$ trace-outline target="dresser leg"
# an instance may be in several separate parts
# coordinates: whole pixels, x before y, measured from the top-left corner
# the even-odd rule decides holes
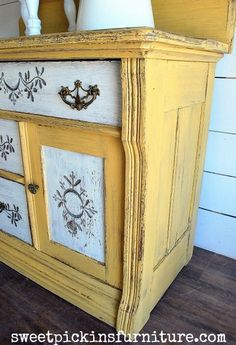
[[[193,250],[194,248],[192,245],[191,247],[189,246],[187,251],[186,262],[185,266],[187,266],[192,258],[193,254]]]
[[[141,305],[141,304],[137,307],[136,308],[132,305],[126,305],[121,304],[119,309],[117,323],[116,327],[117,331],[121,331],[129,337],[132,337],[133,334],[140,332],[140,331],[144,326],[146,324],[150,317],[150,310],[147,309],[147,305]]]

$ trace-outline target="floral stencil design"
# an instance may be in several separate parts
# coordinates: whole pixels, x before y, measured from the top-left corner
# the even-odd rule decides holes
[[[19,207],[13,204],[13,207],[9,207],[11,206],[7,203],[4,203],[0,202],[0,213],[5,213],[8,219],[10,219],[12,225],[16,225],[14,226],[17,227],[18,223],[22,218],[22,217],[19,211]]]
[[[42,77],[42,76],[44,72],[44,66],[41,71],[36,67],[35,66],[36,76],[31,77],[30,71],[25,72],[24,77],[20,71],[18,75],[18,80],[15,85],[11,85],[6,81],[4,73],[2,71],[0,78],[0,91],[4,90],[4,93],[9,95],[8,96],[9,100],[15,105],[18,99],[24,95],[24,92],[27,96],[27,99],[30,99],[33,103],[34,101],[34,94],[38,92],[38,90],[43,88],[43,86],[46,86],[46,82]]]
[[[2,135],[0,135],[0,157],[4,159],[5,161],[7,160],[7,156],[11,153],[14,153],[15,151],[15,150],[12,144],[13,142],[13,138],[10,138],[7,134],[6,139],[5,138],[4,140]]]
[[[89,237],[94,235],[92,231],[92,227],[95,221],[94,217],[97,212],[94,208],[93,201],[88,197],[87,192],[82,185],[82,181],[76,177],[75,173],[72,171],[69,177],[65,176],[63,178],[60,182],[60,190],[56,190],[56,195],[55,193],[53,197],[56,202],[58,202],[58,208],[63,208],[62,214],[65,222],[65,226],[73,237],[77,235],[78,231],[86,233]],[[76,213],[70,209],[70,205],[68,205],[68,198],[72,196],[77,200],[76,209]]]

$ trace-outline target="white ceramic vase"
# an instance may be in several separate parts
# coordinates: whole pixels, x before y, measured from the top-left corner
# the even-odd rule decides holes
[[[154,28],[154,21],[151,0],[80,0],[80,3],[77,21],[77,30],[91,30],[102,29],[134,27],[150,27]]]

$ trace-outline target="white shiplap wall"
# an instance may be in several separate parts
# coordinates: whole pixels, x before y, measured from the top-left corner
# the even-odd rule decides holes
[[[236,40],[235,38],[233,55],[227,55],[217,64],[213,103],[206,158],[202,189],[199,212],[195,245],[202,248],[236,259]]]
[[[8,38],[15,37],[19,35],[19,28],[20,8],[19,1],[4,0],[0,0],[0,38]]]

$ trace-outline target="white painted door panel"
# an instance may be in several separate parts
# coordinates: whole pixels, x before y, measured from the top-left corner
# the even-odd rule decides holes
[[[209,132],[207,151],[206,161],[205,166],[205,170],[212,172],[226,175],[235,176],[236,178],[236,135],[234,134],[223,133],[215,132]]]
[[[120,61],[76,61],[74,62],[30,62],[8,63],[0,63],[0,94],[0,108],[15,111],[71,119],[117,126],[121,126],[121,86],[120,65]],[[62,86],[70,89],[74,89],[74,82],[79,79],[82,83],[83,88],[87,89],[91,85],[97,85],[100,91],[100,96],[86,109],[80,111],[73,109],[68,105],[64,103],[58,93]],[[85,92],[81,92],[81,96],[85,96]]]
[[[25,188],[23,185],[1,178],[0,179],[0,200],[1,204],[0,209],[0,229],[5,232],[18,238],[30,244],[32,244],[31,234],[30,230],[26,197],[25,192]]]
[[[47,198],[47,208],[50,237],[51,241],[55,242],[103,263],[105,260],[105,240],[104,217],[104,173],[103,158],[82,154],[44,146],[42,150],[45,187]]]
[[[236,216],[236,178],[223,176],[210,173],[204,173],[203,180],[202,190],[200,203],[200,207],[229,215]]]
[[[21,148],[18,123],[14,121],[4,120],[0,119],[0,169],[23,175],[23,168],[22,161]]]
[[[211,130],[220,131],[231,133],[236,133],[236,79],[215,79],[215,86],[213,100],[211,119],[210,128]]]

